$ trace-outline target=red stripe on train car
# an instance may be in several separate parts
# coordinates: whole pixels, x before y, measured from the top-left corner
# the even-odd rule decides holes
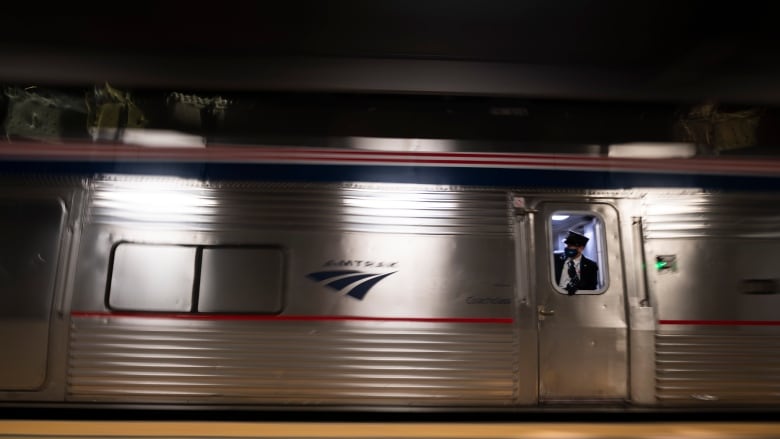
[[[780,326],[780,321],[760,321],[738,320],[659,320],[659,324],[664,325],[698,325],[721,326]]]
[[[713,160],[709,158],[669,159],[642,159],[591,157],[571,154],[543,154],[420,152],[365,151],[294,148],[286,149],[261,147],[252,149],[236,147],[202,148],[159,148],[74,144],[52,146],[14,142],[0,147],[0,156],[25,157],[39,157],[51,159],[77,159],[171,160],[222,161],[258,162],[269,161],[300,163],[409,165],[424,166],[480,166],[514,168],[558,168],[615,171],[682,172],[726,173],[753,172],[775,174],[780,173],[780,162],[771,160],[742,159],[738,160]]]
[[[455,317],[439,318],[395,317],[340,316],[283,315],[226,314],[168,313],[107,312],[73,311],[70,316],[81,318],[149,318],[195,320],[230,321],[365,321],[388,322],[412,322],[435,323],[461,323],[484,324],[512,324],[515,320],[511,318],[459,318]]]

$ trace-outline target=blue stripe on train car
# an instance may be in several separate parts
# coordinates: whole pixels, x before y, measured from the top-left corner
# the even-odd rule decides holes
[[[699,174],[689,173],[583,171],[575,170],[418,166],[390,165],[292,164],[260,164],[148,161],[0,161],[0,174],[73,174],[78,175],[117,174],[169,176],[207,180],[274,181],[281,182],[351,182],[413,183],[437,185],[457,185],[503,187],[528,187],[570,189],[619,189],[641,187],[685,187],[718,190],[773,191],[780,190],[780,177]]]

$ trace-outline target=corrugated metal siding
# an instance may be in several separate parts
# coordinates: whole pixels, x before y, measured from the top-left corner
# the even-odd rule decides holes
[[[689,334],[657,333],[656,338],[656,382],[657,398],[662,402],[697,402],[706,401],[730,403],[780,403],[780,335],[757,335]]]
[[[517,343],[510,325],[474,324],[334,322],[216,322],[137,319],[73,318],[67,389],[69,400],[294,404],[378,404],[454,406],[485,405],[495,406],[512,404],[517,397],[516,366],[518,359]]]
[[[683,196],[655,197],[646,199],[644,225],[646,238],[697,238],[706,237],[729,238],[780,238],[780,205],[754,197],[744,197],[740,198],[712,195],[705,196],[697,195]]]
[[[227,230],[251,228],[304,230],[315,227],[319,230],[444,234],[511,234],[513,221],[506,192],[469,191],[410,185],[403,186],[391,185],[352,186],[291,184],[215,185],[166,179],[139,178],[128,180],[99,180],[94,183],[88,214],[89,221],[99,223],[122,223],[185,226],[192,230]]]

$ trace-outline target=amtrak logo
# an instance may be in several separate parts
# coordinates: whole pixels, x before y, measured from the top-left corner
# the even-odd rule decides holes
[[[316,282],[325,282],[324,286],[357,299],[362,300],[372,287],[385,278],[397,272],[397,271],[386,273],[368,273],[355,270],[335,270],[331,271],[321,271],[308,274],[306,277]]]

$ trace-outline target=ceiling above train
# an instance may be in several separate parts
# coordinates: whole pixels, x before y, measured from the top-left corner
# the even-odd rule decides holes
[[[0,82],[3,88],[0,116],[6,138],[131,140],[127,133],[160,131],[190,134],[200,143],[262,143],[346,147],[373,144],[391,148],[566,151],[604,154],[614,144],[695,144],[696,153],[773,153],[779,139],[780,61],[776,48],[780,31],[772,24],[771,2],[718,4],[712,2],[495,0],[491,1],[334,1],[242,2],[229,0],[195,11],[191,2],[171,1],[133,7],[120,13],[77,13],[70,4],[62,15],[5,12],[0,30]]]

